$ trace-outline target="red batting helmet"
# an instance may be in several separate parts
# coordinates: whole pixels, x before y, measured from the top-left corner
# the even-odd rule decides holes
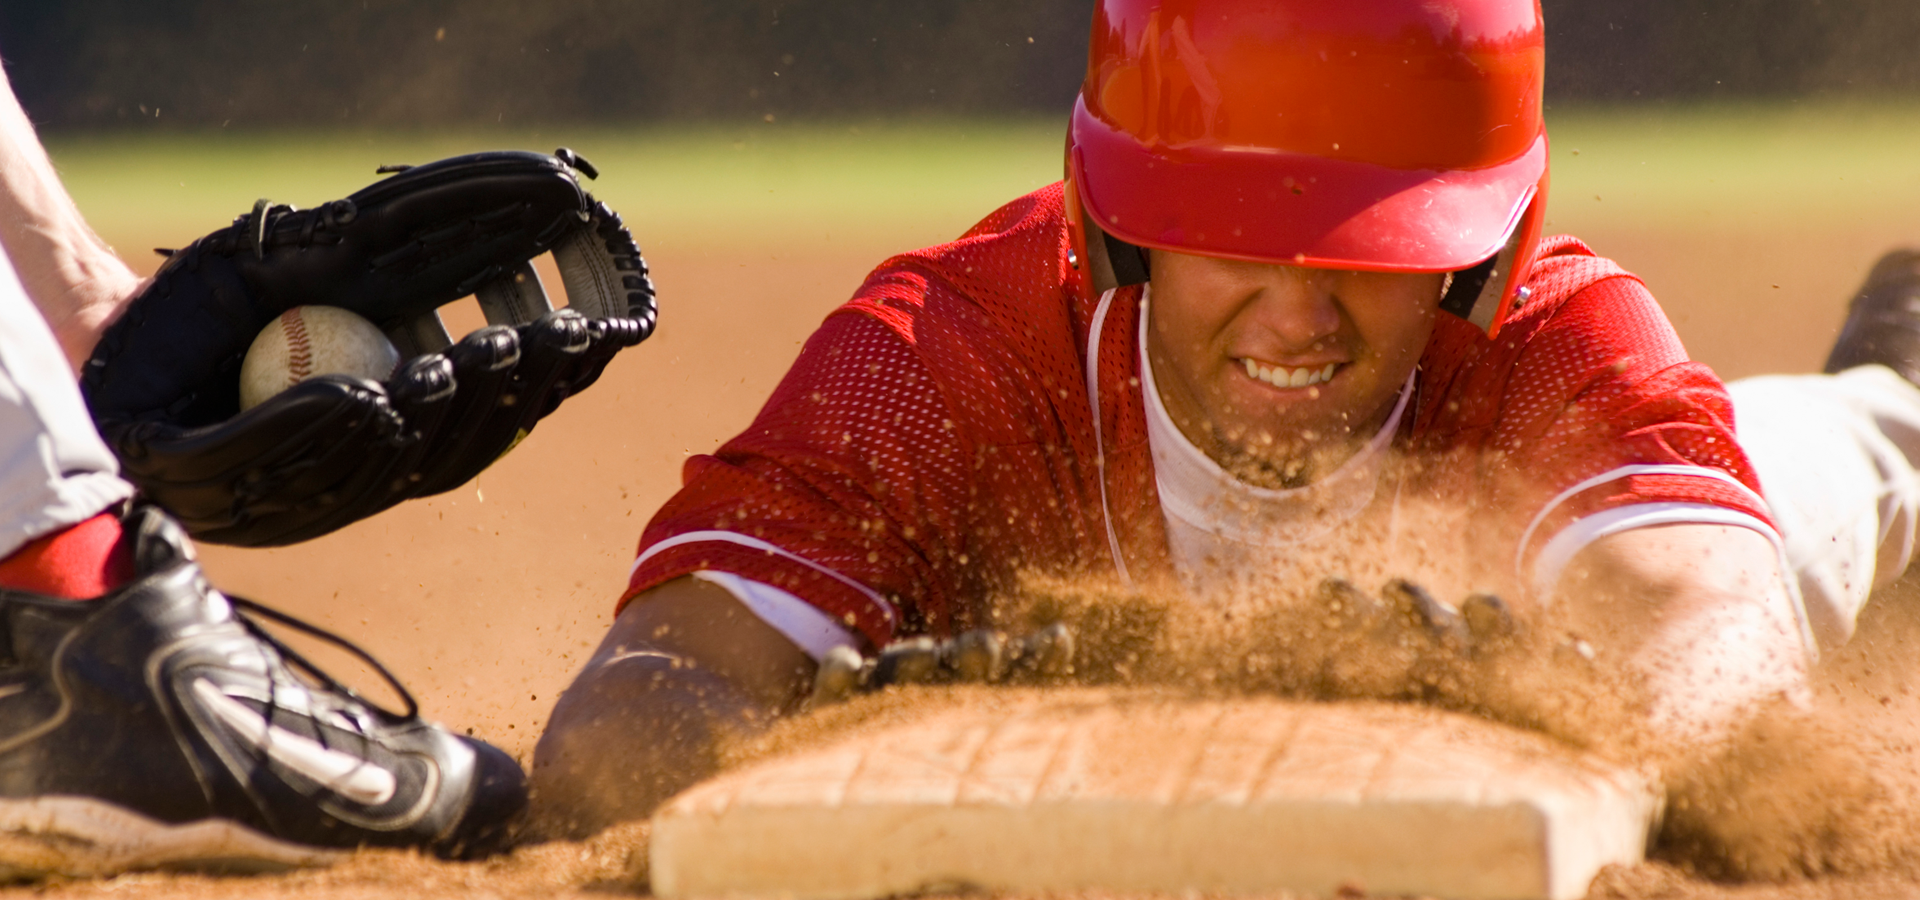
[[[1538,0],[1100,0],[1095,13],[1088,70],[1069,128],[1067,171],[1076,252],[1085,257],[1081,204],[1104,235],[1122,283],[1145,280],[1145,247],[1236,259],[1354,270],[1458,273],[1442,307],[1497,332],[1536,253],[1546,198],[1548,158],[1542,107],[1544,40]]]

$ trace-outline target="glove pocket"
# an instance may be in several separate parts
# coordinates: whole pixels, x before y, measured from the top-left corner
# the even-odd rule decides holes
[[[302,382],[259,405],[214,425],[186,428],[152,421],[108,429],[120,453],[124,470],[148,498],[173,512],[199,540],[244,546],[272,546],[296,542],[326,532],[392,504],[383,498],[367,496],[404,450],[404,427],[381,384],[352,376],[328,375]]]

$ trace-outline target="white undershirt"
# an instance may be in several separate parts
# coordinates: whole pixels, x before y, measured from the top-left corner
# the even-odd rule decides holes
[[[1220,596],[1220,588],[1247,585],[1250,581],[1278,576],[1330,543],[1346,540],[1339,533],[1373,503],[1391,442],[1411,399],[1414,376],[1410,374],[1385,424],[1363,448],[1333,472],[1299,489],[1266,489],[1250,485],[1229,474],[1189,440],[1172,421],[1157,390],[1147,346],[1147,298],[1143,295],[1139,320],[1139,351],[1146,425],[1172,561],[1180,580],[1196,595]]]

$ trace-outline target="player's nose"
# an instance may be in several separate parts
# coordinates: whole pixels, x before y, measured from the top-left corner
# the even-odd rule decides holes
[[[1256,274],[1257,288],[1247,309],[1257,325],[1271,333],[1287,350],[1302,351],[1324,346],[1341,330],[1342,318],[1336,288],[1337,280],[1329,273],[1302,267],[1273,265],[1257,267]]]

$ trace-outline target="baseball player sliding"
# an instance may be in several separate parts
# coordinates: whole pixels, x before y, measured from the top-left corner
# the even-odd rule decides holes
[[[638,815],[713,769],[716,736],[791,713],[811,692],[818,663],[918,634],[949,636],[989,622],[988,599],[1014,590],[1023,571],[1177,585],[1189,603],[1206,604],[1359,545],[1381,559],[1424,539],[1416,508],[1459,511],[1466,547],[1488,562],[1475,577],[1517,609],[1554,609],[1592,640],[1598,664],[1636,677],[1646,723],[1677,740],[1713,739],[1761,700],[1799,692],[1819,648],[1844,642],[1870,589],[1904,570],[1913,546],[1916,485],[1908,453],[1920,447],[1920,322],[1906,305],[1920,287],[1920,257],[1892,255],[1874,271],[1824,375],[1757,379],[1728,387],[1688,357],[1640,280],[1571,237],[1542,237],[1549,162],[1542,111],[1543,27],[1535,0],[1261,0],[1109,0],[1096,8],[1087,78],[1069,120],[1064,182],[1010,201],[953,242],[888,259],[818,330],[753,424],[713,454],[688,461],[683,488],[647,525],[617,623],[557,706],[534,759],[535,796],[574,833]]]

